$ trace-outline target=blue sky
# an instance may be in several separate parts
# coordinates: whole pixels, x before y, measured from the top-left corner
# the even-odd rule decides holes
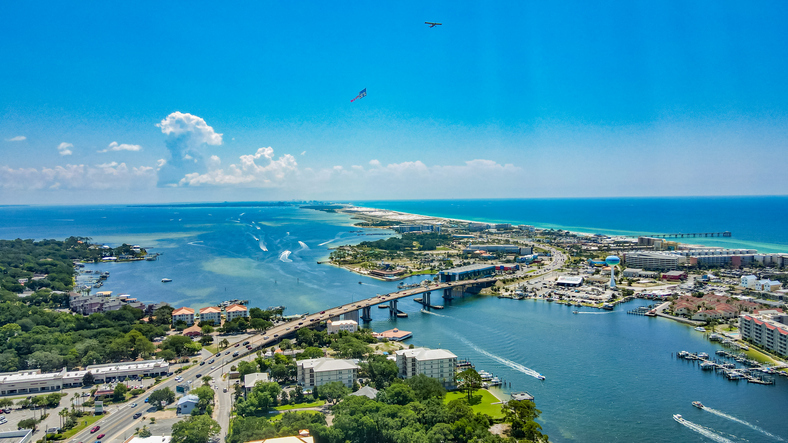
[[[788,194],[788,135],[788,4],[784,2],[494,2],[376,2],[337,5],[321,2],[175,3],[123,3],[3,2],[0,11],[0,203],[160,202],[217,200],[543,197]],[[349,103],[365,87],[369,96]],[[423,21],[443,22],[431,30]]]

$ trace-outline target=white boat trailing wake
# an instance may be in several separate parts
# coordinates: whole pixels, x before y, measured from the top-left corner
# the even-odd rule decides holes
[[[440,314],[423,309],[419,312],[423,313],[440,317],[447,318],[447,316],[445,315]]]
[[[504,358],[493,354],[483,349],[478,347],[466,339],[458,336],[458,338],[474,350],[507,366],[524,374],[540,379],[545,379],[542,375],[536,371],[520,364]]]
[[[292,251],[286,250],[280,254],[279,259],[280,261],[285,262],[292,262],[292,261],[289,257]]]
[[[703,410],[746,426],[765,435],[775,439],[779,441],[786,441],[781,437],[770,433],[756,425],[750,423],[717,410],[705,406],[701,409]]]
[[[710,439],[719,443],[733,443],[732,440],[726,438],[711,429],[697,424],[689,421],[678,416],[677,419],[675,415],[674,418],[677,422],[694,431]]]
[[[305,243],[301,241],[298,241],[298,242],[302,249],[309,249],[308,245]]]
[[[319,244],[318,246],[323,246],[335,240],[333,239],[331,240],[329,240],[325,242]]]
[[[612,314],[615,313],[611,311],[605,312],[592,312],[582,311],[578,311],[577,314],[584,314],[599,315]]]
[[[262,239],[260,240],[259,240],[258,244],[261,250],[267,252],[268,250],[266,246],[266,245]]]

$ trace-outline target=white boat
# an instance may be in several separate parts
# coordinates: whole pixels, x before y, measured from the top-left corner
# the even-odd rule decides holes
[[[682,423],[685,421],[680,414],[674,414],[673,417],[674,420],[680,423]]]
[[[168,278],[163,278],[162,277],[161,282],[172,282],[172,279]]]
[[[697,331],[702,332],[706,332],[706,329],[704,327],[700,326],[693,328]]]
[[[541,375],[542,374],[538,374],[537,373],[536,378],[540,380],[544,380],[546,379],[545,376]]]

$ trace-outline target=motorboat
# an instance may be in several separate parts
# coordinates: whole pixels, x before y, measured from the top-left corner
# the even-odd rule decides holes
[[[693,401],[692,404],[694,406],[697,408],[702,409],[704,408],[704,405],[699,401]]]
[[[706,332],[706,329],[704,327],[700,326],[693,328],[697,331],[702,332]]]
[[[536,378],[540,380],[545,380],[546,378],[546,377],[540,374],[538,374],[537,373]]]
[[[168,278],[163,278],[162,277],[161,282],[172,282],[172,279]]]
[[[685,421],[681,415],[679,414],[674,414],[673,417],[674,420],[680,423],[682,423]]]
[[[577,314],[580,313],[576,310],[572,311],[573,314]]]

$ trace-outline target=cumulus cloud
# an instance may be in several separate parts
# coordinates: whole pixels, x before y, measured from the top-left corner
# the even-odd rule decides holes
[[[297,172],[297,164],[294,157],[290,153],[274,159],[274,150],[270,147],[259,149],[253,154],[239,156],[239,163],[229,165],[227,168],[221,168],[221,161],[218,156],[213,155],[207,163],[210,169],[204,173],[188,173],[177,183],[181,186],[195,186],[214,185],[225,186],[232,185],[248,187],[280,187],[286,184],[286,179]]]
[[[6,141],[13,142],[26,140],[26,137],[24,136],[16,136],[9,139],[6,139]]]
[[[64,142],[62,142],[57,148],[61,156],[65,156],[70,155],[72,154],[72,150],[68,149],[73,147],[73,144]]]
[[[124,144],[119,144],[114,141],[110,143],[106,149],[100,150],[97,152],[102,153],[112,151],[139,151],[143,149],[140,145]]]
[[[167,137],[165,144],[170,152],[170,158],[164,163],[159,166],[159,186],[169,186],[178,184],[182,178],[190,174],[204,174],[208,168],[202,154],[201,149],[204,145],[212,145],[216,146],[222,144],[222,134],[218,133],[201,118],[188,113],[174,112],[169,115],[157,125]]]
[[[84,189],[96,189],[100,190],[119,189],[137,189],[155,186],[156,174],[154,168],[144,166],[140,167],[129,167],[124,163],[113,162],[95,166],[69,164],[52,168],[21,168],[15,169],[5,166],[0,166],[0,188],[18,190],[67,189],[79,190]]]

